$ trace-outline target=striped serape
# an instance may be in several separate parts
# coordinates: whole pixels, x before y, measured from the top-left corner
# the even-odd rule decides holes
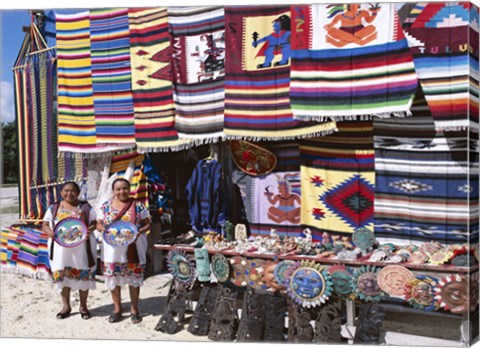
[[[289,98],[290,86],[290,6],[252,6],[250,7],[225,7],[225,18],[226,62],[225,69],[225,109],[224,132],[227,138],[257,141],[266,140],[283,140],[330,134],[336,130],[334,122],[320,123],[305,123],[294,120]]]
[[[7,242],[7,252],[6,269],[16,272],[17,268],[17,264],[18,256],[20,248],[20,242],[24,233],[21,229],[10,227],[9,230],[9,234]]]
[[[290,99],[295,118],[302,120],[324,120],[327,116],[334,120],[367,119],[373,116],[382,117],[396,116],[401,117],[410,115],[409,110],[417,84],[417,80],[411,55],[395,9],[395,4],[382,3],[368,4],[355,4],[331,4],[295,5],[291,6],[292,26],[291,54],[292,58]]]
[[[93,96],[90,45],[90,26],[89,11],[75,14],[56,14],[56,28],[58,79],[58,148],[60,152],[86,153],[96,150],[96,135]]]
[[[35,232],[30,229],[24,229],[24,232],[20,240],[20,246],[18,254],[17,267],[17,273],[33,278],[35,278],[37,268],[38,260],[38,250],[40,238],[40,234]]]
[[[480,88],[479,83],[480,79],[479,62],[479,52],[480,40],[479,36],[480,28],[480,18],[479,7],[470,3],[469,45],[470,44],[469,56],[470,76],[469,103],[469,111],[470,125],[469,129],[470,149],[469,157],[470,165],[470,174],[471,172],[470,182],[474,182],[479,179],[479,151],[478,147],[479,141],[479,118],[480,114],[479,107],[479,100]],[[471,191],[469,196],[470,210],[470,214],[476,220],[470,223],[470,239],[471,243],[478,243],[479,237],[479,198],[480,192],[477,185],[477,189]]]
[[[47,235],[40,230],[38,230],[39,234],[38,255],[37,267],[36,272],[36,278],[41,279],[51,279],[51,273],[49,256],[48,243],[48,239]]]
[[[113,9],[90,9],[91,68],[96,131],[96,145],[123,145],[127,148],[135,146],[133,103],[131,88],[130,51],[128,8],[117,8]]]
[[[181,138],[193,139],[198,144],[216,142],[223,136],[224,108],[225,45],[225,34],[224,9],[217,7],[168,7],[168,22],[170,30],[172,46],[175,113],[175,128]]]
[[[234,181],[238,186],[242,200],[243,200],[251,235],[252,236],[260,235],[265,236],[270,236],[272,229],[281,237],[297,237],[302,236],[302,230],[300,224],[300,208],[302,201],[300,178],[300,171],[278,172],[274,172],[262,177],[253,177],[234,169],[233,175]]]
[[[134,152],[123,154],[113,156],[111,162],[110,171],[110,175],[116,174],[118,178],[119,177],[123,177],[125,174],[130,162],[133,162],[134,170],[133,177],[129,180],[131,185],[131,189],[130,196],[135,199],[140,201],[145,204],[148,209],[148,184],[147,179],[143,171],[143,165],[144,155],[138,153],[134,151]]]
[[[135,124],[135,139],[138,150],[142,152],[154,152],[183,149],[187,147],[188,142],[179,140],[177,132],[174,127],[174,117],[172,81],[171,48],[169,38],[167,8],[133,8],[129,10],[130,46],[130,52]]]
[[[432,2],[427,5],[409,28],[405,28],[412,53],[414,57],[415,68],[426,99],[431,110],[435,125],[437,130],[451,131],[466,130],[469,126],[468,114],[469,84],[469,59],[468,50],[469,2]]]
[[[2,227],[0,231],[0,262],[2,271],[6,271],[9,269],[9,265],[7,264],[8,256],[8,242],[10,235],[10,229],[7,227]]]
[[[9,272],[21,274],[32,278],[43,279],[50,279],[51,274],[48,256],[48,238],[41,230],[34,228],[21,226],[17,227],[10,227],[2,228],[1,232],[2,238],[1,254],[2,266],[2,272]]]
[[[435,131],[435,125],[426,102],[418,92],[417,97],[412,107],[413,116],[407,120],[400,119],[378,120],[374,121],[375,137],[375,171],[376,175],[375,198],[375,233],[378,240],[382,242],[406,243],[435,240],[444,243],[467,242],[469,236],[478,238],[478,142],[471,138],[469,142],[467,131],[449,132],[447,136],[443,131]],[[469,148],[472,162],[469,162]]]
[[[277,163],[274,170],[278,172],[293,171],[300,171],[300,159],[299,146],[298,142],[294,141],[290,141],[288,142],[275,142],[259,143],[260,147],[265,147],[275,155],[277,159]]]
[[[479,8],[470,2],[469,38],[469,43],[470,47],[469,54],[469,83],[470,81],[469,90],[469,107],[470,129],[479,134],[479,120],[480,112],[479,108],[480,80],[479,62],[480,36],[480,19]]]
[[[355,122],[337,122],[339,132],[332,135],[313,139],[305,140],[300,143],[302,193],[302,207],[301,222],[302,226],[310,228],[315,240],[320,240],[323,232],[336,235],[344,234],[349,236],[356,228],[365,227],[373,230],[373,215],[375,174],[374,168],[373,131],[371,121]]]

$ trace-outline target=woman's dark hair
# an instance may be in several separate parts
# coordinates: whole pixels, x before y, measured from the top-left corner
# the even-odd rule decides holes
[[[127,183],[130,187],[130,183],[127,179],[123,178],[117,178],[113,181],[112,186],[112,190],[113,190],[116,183],[121,181]]]
[[[76,182],[72,181],[67,181],[69,182],[66,182],[61,186],[61,190],[63,190],[66,186],[71,185],[75,187],[78,193],[79,192],[80,194],[80,188],[78,184]]]

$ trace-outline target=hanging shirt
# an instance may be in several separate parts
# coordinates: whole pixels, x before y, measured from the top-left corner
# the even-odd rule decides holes
[[[207,233],[211,231],[220,232],[221,226],[225,221],[225,204],[221,182],[221,172],[222,168],[220,163],[215,160],[203,160],[198,162],[185,188],[186,196],[189,206],[190,220],[189,222],[195,232],[202,233]]]

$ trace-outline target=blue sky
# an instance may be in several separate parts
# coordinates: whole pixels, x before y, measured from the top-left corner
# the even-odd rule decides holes
[[[2,122],[9,122],[15,119],[14,111],[13,86],[13,75],[12,68],[24,38],[25,33],[22,30],[22,26],[29,26],[29,14],[27,10],[0,10],[1,34],[1,57],[0,57],[2,69],[0,74],[1,79],[0,94],[1,92],[0,110]]]
[[[5,9],[0,11],[1,35],[1,53],[0,60],[2,69],[0,75],[1,80],[0,93],[1,97],[0,106],[1,123],[15,121],[13,83],[13,73],[12,69],[20,49],[25,36],[22,27],[30,25],[30,15],[28,10],[11,10]],[[81,11],[77,9],[61,9],[55,11],[61,13],[73,13]]]

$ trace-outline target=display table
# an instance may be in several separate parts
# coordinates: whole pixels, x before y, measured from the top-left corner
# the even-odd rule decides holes
[[[207,248],[209,254],[222,254],[226,256],[241,256],[249,258],[258,258],[276,260],[291,260],[295,261],[306,260],[311,260],[326,265],[333,265],[340,264],[353,267],[356,267],[368,265],[382,267],[392,265],[392,263],[380,262],[374,262],[368,261],[369,255],[359,258],[356,260],[341,260],[334,258],[322,258],[317,256],[301,255],[297,255],[293,253],[277,254],[262,254],[255,252],[245,252],[241,253],[228,249],[219,250]],[[456,267],[453,265],[439,265],[439,266],[424,264],[414,264],[406,262],[404,263],[397,263],[394,265],[400,265],[414,271],[421,271],[441,274],[448,273],[458,273],[463,274],[472,273],[478,270],[478,264],[469,268],[470,267]],[[196,248],[188,245],[170,245],[154,244],[155,249],[167,251],[174,250],[181,250],[192,254]]]

